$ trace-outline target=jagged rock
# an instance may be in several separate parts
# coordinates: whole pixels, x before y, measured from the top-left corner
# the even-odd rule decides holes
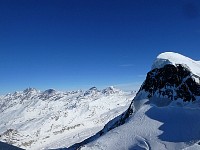
[[[161,97],[166,97],[172,100],[176,100],[179,98],[183,99],[185,101],[192,101],[196,100],[196,96],[200,96],[200,85],[194,81],[192,74],[189,69],[181,65],[180,64],[175,66],[170,64],[169,64],[167,65],[166,65],[162,68],[158,69],[156,68],[147,73],[147,76],[140,90],[144,90],[149,93],[148,94],[148,98],[150,98],[156,95],[156,96]]]

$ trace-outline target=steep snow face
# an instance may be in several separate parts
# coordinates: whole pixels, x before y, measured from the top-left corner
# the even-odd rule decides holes
[[[173,64],[171,65],[181,64],[187,68],[188,67],[190,71],[194,74],[198,76],[200,76],[200,65],[199,61],[195,61],[190,58],[187,57],[177,53],[171,52],[164,52],[166,53],[162,53],[159,55],[158,56],[154,62],[152,66],[152,70],[156,68],[158,68],[158,69],[163,67],[167,64]]]
[[[61,92],[51,89],[41,92],[33,88],[29,88],[23,91],[5,95],[0,97],[0,141],[4,142],[26,149],[36,149],[49,148],[49,149],[61,147],[67,147],[83,140],[86,138],[91,136],[103,128],[106,123],[127,109],[131,101],[136,93],[130,93],[122,91],[113,87],[109,87],[100,91],[94,87],[86,91],[79,90],[77,91]]]

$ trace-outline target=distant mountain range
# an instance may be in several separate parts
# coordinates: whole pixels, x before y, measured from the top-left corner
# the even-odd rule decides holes
[[[86,91],[81,90],[75,91],[60,92],[53,89],[49,89],[45,91],[40,91],[34,88],[28,88],[23,91],[5,95],[0,97],[0,141],[26,149],[58,148],[63,146],[67,147],[88,137],[89,137],[102,129],[107,122],[115,117],[125,111],[136,93],[134,92],[124,92],[113,87],[109,87],[99,91],[95,86]]]

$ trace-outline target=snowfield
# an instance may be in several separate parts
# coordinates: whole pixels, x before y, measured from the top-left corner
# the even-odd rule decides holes
[[[86,91],[59,92],[51,89],[41,92],[33,88],[29,88],[21,92],[16,92],[12,94],[8,94],[0,98],[0,111],[1,115],[0,122],[0,141],[4,142],[26,149],[48,149],[64,147],[68,147],[91,136],[103,128],[105,124],[127,109],[131,101],[135,95],[135,92],[124,92],[113,87],[109,87],[103,90],[99,90],[94,87]]]

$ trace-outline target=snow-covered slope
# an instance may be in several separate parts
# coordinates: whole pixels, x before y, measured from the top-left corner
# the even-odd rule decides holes
[[[103,130],[98,133],[94,136],[78,144],[74,145],[68,149],[75,149],[79,148],[85,150],[85,149],[102,150],[144,150],[163,150],[192,149],[190,150],[200,149],[199,143],[200,139],[200,86],[198,81],[199,77],[200,67],[199,63],[177,53],[167,52],[159,55],[153,64],[152,69],[147,75],[146,79],[128,109],[119,116],[112,120],[105,126]]]
[[[68,92],[61,92],[51,89],[42,92],[33,88],[29,88],[23,91],[5,95],[0,97],[0,140],[7,143],[26,149],[34,149],[66,147],[70,146],[91,136],[103,128],[105,124],[127,109],[132,99],[135,95],[135,93],[130,93],[124,92],[113,87],[109,87],[100,91],[94,87],[86,91],[81,90]]]
[[[109,132],[95,141],[87,145],[82,147],[83,150],[87,149],[91,149],[100,150],[100,149],[107,150],[123,150],[121,149],[128,150],[158,150],[156,149],[163,150],[178,150],[186,148],[192,146],[200,140],[200,133],[199,135],[200,130],[199,125],[200,127],[200,109],[192,109],[185,107],[172,107],[170,106],[161,108],[156,106],[150,105],[144,105],[132,116],[129,119],[125,124],[114,129]],[[197,143],[196,147],[200,150],[200,145],[199,147]]]

